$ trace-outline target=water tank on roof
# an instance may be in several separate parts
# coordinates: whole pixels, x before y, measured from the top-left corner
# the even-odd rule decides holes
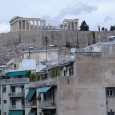
[[[71,48],[70,51],[71,53],[75,53],[77,50],[77,48]]]
[[[29,47],[29,51],[35,50],[34,49],[34,47]]]

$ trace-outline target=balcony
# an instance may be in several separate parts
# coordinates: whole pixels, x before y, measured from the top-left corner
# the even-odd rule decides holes
[[[55,101],[49,100],[45,100],[43,101],[39,101],[38,107],[42,109],[56,109]]]
[[[10,110],[24,110],[25,108],[25,106],[24,105],[18,106],[14,105],[10,105]]]
[[[30,101],[26,101],[25,106],[28,108],[37,108],[37,100],[34,100]]]
[[[49,85],[47,86],[52,85],[50,86],[54,85],[57,85],[57,78],[48,78],[50,79],[42,80],[35,82],[35,87],[43,87]]]
[[[11,79],[6,79],[0,80],[0,84],[2,85],[3,84],[14,84],[25,83],[29,83],[30,81],[30,79],[28,78],[15,78]]]
[[[10,95],[8,96],[13,97],[24,97],[24,92],[17,92],[19,93],[15,92],[12,92],[8,94]]]

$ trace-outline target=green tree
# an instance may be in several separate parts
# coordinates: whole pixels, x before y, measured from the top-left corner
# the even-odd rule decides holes
[[[85,20],[81,23],[80,30],[83,31],[88,31],[89,29],[89,27],[85,21]]]
[[[39,81],[40,79],[40,75],[37,73],[31,73],[30,76],[31,81]]]
[[[111,26],[110,29],[110,31],[114,31],[115,30],[115,26]]]
[[[105,29],[103,26],[101,30],[104,31]]]

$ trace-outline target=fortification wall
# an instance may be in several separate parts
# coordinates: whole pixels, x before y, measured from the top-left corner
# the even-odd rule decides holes
[[[53,44],[58,46],[60,47],[65,46],[68,42],[71,46],[75,47],[79,45],[80,48],[85,47],[91,44],[92,44],[94,38],[93,37],[93,32],[89,31],[81,31],[61,30],[41,30],[37,31],[21,31],[17,32],[1,33],[0,36],[0,65],[3,64],[8,61],[15,56],[17,56],[17,54],[19,54],[24,50],[28,49],[29,46],[32,46],[36,48],[36,49],[40,49],[41,48],[45,45],[46,45],[46,37],[47,39],[47,45],[49,44]],[[95,36],[96,42],[102,41],[106,41],[108,36],[113,35],[115,35],[115,32],[105,32],[99,31],[101,32],[95,32]]]

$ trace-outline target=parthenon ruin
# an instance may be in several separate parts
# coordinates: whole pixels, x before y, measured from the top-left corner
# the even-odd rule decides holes
[[[64,19],[63,23],[59,25],[61,26],[58,28],[53,26],[49,24],[46,24],[46,20],[45,19],[37,18],[26,18],[17,16],[15,17],[10,20],[10,24],[11,32],[20,31],[28,31],[33,30],[46,29],[50,29],[48,30],[55,29],[70,30],[78,30],[78,19]]]
[[[26,18],[15,16],[17,17],[12,18],[10,22],[11,31],[13,32],[16,31],[21,31],[19,30],[24,31],[25,29],[25,31],[29,30],[33,30],[44,29],[46,28],[46,21],[44,19],[36,18]]]
[[[66,30],[78,30],[78,19],[64,19],[62,26],[61,24],[61,29]]]

